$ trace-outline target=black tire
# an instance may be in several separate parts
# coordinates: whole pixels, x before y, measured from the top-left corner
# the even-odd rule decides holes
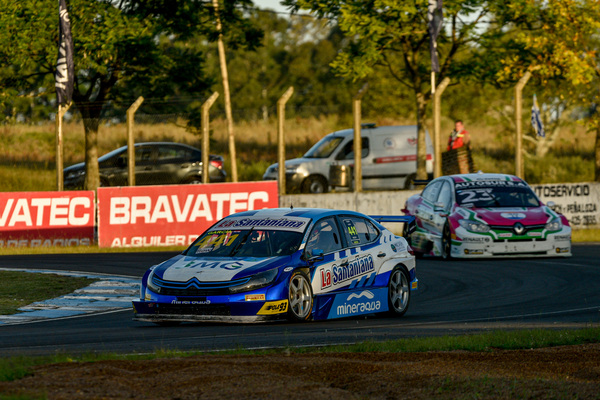
[[[451,255],[451,234],[449,222],[446,222],[444,226],[442,234],[441,247],[441,256],[443,260],[449,260],[452,258]]]
[[[289,282],[288,297],[288,320],[296,322],[310,320],[312,315],[313,297],[312,287],[309,279],[305,273],[301,271],[297,271],[292,274]]]
[[[184,183],[187,184],[202,184],[202,177],[194,176],[186,179]]]
[[[405,314],[410,303],[411,294],[410,285],[410,281],[408,273],[404,266],[397,266],[391,273],[388,285],[388,315],[399,317]]]
[[[329,188],[329,184],[325,178],[320,176],[310,176],[306,178],[302,184],[302,193],[310,193],[314,194],[321,193],[327,193]]]

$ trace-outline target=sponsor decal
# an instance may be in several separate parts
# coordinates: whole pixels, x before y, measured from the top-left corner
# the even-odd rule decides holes
[[[341,294],[336,296],[330,312],[330,316],[335,317],[339,317],[380,312],[387,310],[387,302],[386,297],[387,293],[387,289],[378,289],[376,290],[364,290],[360,292],[354,292],[350,294]]]
[[[221,222],[214,227],[215,229],[224,228],[276,228],[297,231],[302,231],[307,224],[308,219],[292,218],[255,218],[241,217],[239,218],[230,218]]]
[[[295,268],[293,267],[287,267],[282,271],[286,272],[290,272]]]
[[[173,269],[183,269],[185,268],[194,269],[198,268],[203,269],[215,269],[236,270],[241,268],[245,265],[239,261],[233,262],[223,262],[217,261],[213,262],[205,261],[191,261],[187,263],[188,264],[173,267]]]
[[[556,249],[556,253],[568,253],[570,250],[570,248],[568,247],[561,248],[559,247],[557,248]]]
[[[172,299],[171,304],[178,305],[206,305],[211,304],[211,301],[206,299],[200,299],[198,300],[173,300]]]
[[[535,237],[541,237],[542,235],[542,233],[540,232],[528,232],[528,236]]]
[[[245,301],[265,301],[266,299],[266,298],[265,294],[248,294],[250,295],[245,295]]]
[[[511,237],[513,236],[512,233],[500,233],[499,232],[498,237],[505,238]]]
[[[342,284],[347,281],[368,273],[374,271],[374,263],[371,255],[366,255],[368,256],[359,257],[345,265],[338,265],[336,264],[320,269],[321,278],[321,289],[323,289]]]
[[[33,247],[90,245],[94,239],[94,224],[95,218],[94,191],[78,191],[76,192],[42,192],[0,193],[0,247]]]
[[[462,240],[463,242],[468,243],[481,243],[488,242],[491,240],[487,237],[463,237]]]
[[[418,281],[414,281],[412,282],[411,283],[411,289],[413,290],[417,290],[418,288]]]
[[[479,180],[475,181],[471,181],[455,182],[455,190],[462,189],[483,187],[527,187],[526,183],[522,181],[515,181],[493,180]]]
[[[571,240],[571,236],[569,235],[555,235],[554,238],[556,241]]]
[[[278,207],[277,186],[276,180],[267,182],[251,182],[196,185],[143,186],[133,187],[104,187],[98,189],[98,241],[100,247],[132,247],[188,245],[215,222],[228,215],[243,211]]]
[[[267,302],[262,306],[257,315],[268,315],[279,314],[287,312],[288,306],[288,300],[284,300],[280,301],[272,302]]]
[[[526,215],[523,213],[518,213],[504,212],[500,215],[504,218],[512,220],[518,220],[526,218]]]
[[[474,249],[476,250],[470,249],[466,249],[464,250],[465,254],[469,255],[480,255],[484,254],[484,251],[480,249]]]

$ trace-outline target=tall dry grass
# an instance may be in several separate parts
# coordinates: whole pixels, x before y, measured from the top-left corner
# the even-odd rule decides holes
[[[0,125],[0,178],[3,182],[1,191],[52,190],[55,180],[55,127],[53,123],[36,125]],[[536,158],[525,157],[525,178],[531,183],[576,182],[593,180],[594,133],[585,131],[585,127],[577,125],[566,130],[546,157]],[[252,121],[235,123],[234,130],[239,180],[260,180],[267,166],[277,161],[277,121],[273,119],[266,121]],[[503,134],[502,130],[482,124],[470,123],[465,119],[466,128],[470,133],[474,159],[477,168],[486,172],[515,173],[515,150],[514,136]],[[352,118],[347,116],[342,118],[331,116],[319,118],[295,118],[286,120],[284,126],[286,146],[286,158],[299,157],[328,132],[352,127]],[[135,124],[134,131],[136,141],[169,141],[186,143],[201,148],[201,136],[186,129],[186,121],[179,120],[175,122],[160,122],[149,124]],[[82,122],[68,122],[63,125],[65,166],[84,161],[85,143],[84,129]],[[99,127],[98,140],[98,154],[102,155],[127,143],[127,124],[104,124]],[[226,162],[226,168],[230,168],[227,122],[221,119],[211,120],[211,153],[224,155]],[[414,122],[389,118],[364,118],[364,122],[374,122],[379,125],[410,124]],[[442,145],[453,128],[453,120],[442,119]],[[427,127],[432,132],[431,124],[428,120]]]

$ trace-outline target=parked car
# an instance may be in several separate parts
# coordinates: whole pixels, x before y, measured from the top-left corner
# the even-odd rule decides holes
[[[135,185],[197,184],[202,182],[202,154],[200,150],[188,145],[168,142],[135,143]],[[128,161],[127,146],[123,146],[98,158],[100,178],[100,186],[128,186]],[[78,189],[83,188],[85,177],[85,163],[78,163],[64,169],[64,188],[69,189]],[[226,178],[226,173],[223,168],[224,158],[218,155],[209,155],[209,182],[224,182]]]
[[[356,212],[325,209],[284,209],[280,208],[241,212],[224,218],[207,230],[183,253],[149,269],[142,278],[140,299],[133,302],[135,320],[164,324],[189,321],[223,321],[252,322],[286,318],[292,321],[327,319],[382,313],[400,316],[407,311],[411,297],[411,290],[416,290],[418,283],[414,256],[405,239],[392,233],[377,221],[409,223],[415,218],[399,216],[380,216],[370,217]]]
[[[551,202],[547,205],[543,204],[524,180],[513,175],[482,173],[445,176],[433,180],[423,189],[422,193],[411,196],[407,201],[403,212],[416,218],[417,227],[413,233],[405,235],[408,239],[416,254],[440,256],[445,259],[451,258],[492,257],[501,256],[506,257],[571,256],[571,228],[565,216],[553,211]]]
[[[410,188],[416,174],[417,144],[417,126],[382,126],[378,127],[373,124],[363,124],[361,129],[362,147],[362,183],[364,189],[397,189]],[[350,166],[354,164],[353,140],[354,136],[354,129],[346,129],[328,134],[308,150],[303,157],[285,161],[286,174],[286,191],[290,192],[317,193],[327,192],[331,184],[330,171],[332,166]],[[433,148],[431,140],[427,132],[426,137],[426,150],[427,154],[426,169],[429,174],[433,174]],[[278,164],[270,165],[263,176],[263,180],[278,180]]]

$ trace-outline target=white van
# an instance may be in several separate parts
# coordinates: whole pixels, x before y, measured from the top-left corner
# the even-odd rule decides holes
[[[382,126],[378,127],[373,124],[363,124],[361,129],[362,145],[362,186],[366,190],[409,189],[416,174],[417,144],[417,126]],[[326,135],[300,158],[285,161],[286,175],[286,192],[321,193],[328,191],[331,183],[330,178],[330,171],[332,166],[350,166],[354,164],[353,143],[354,129],[346,129]],[[426,131],[426,148],[427,154],[426,169],[429,175],[433,175],[433,145],[428,133]],[[270,165],[263,176],[263,180],[278,180],[278,164]]]

